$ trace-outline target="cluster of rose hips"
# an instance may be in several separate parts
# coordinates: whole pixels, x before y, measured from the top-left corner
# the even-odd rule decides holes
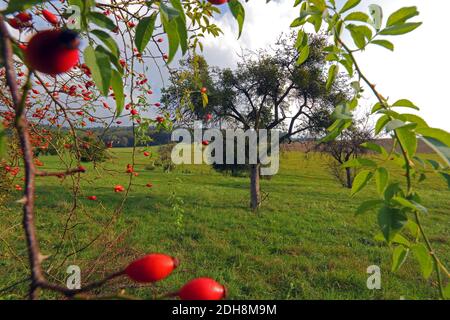
[[[134,171],[134,167],[130,164],[127,164],[126,173],[133,174],[134,176],[138,176],[138,173]]]
[[[84,64],[79,65],[79,56],[78,47],[80,43],[77,33],[71,30],[52,29],[36,33],[30,40],[27,45],[22,45],[26,64],[32,69],[53,76],[64,73],[77,66],[90,78],[91,72],[88,66]],[[76,86],[66,87],[62,87],[62,92],[66,93],[70,96],[81,96],[85,102],[92,100],[92,93],[88,88],[94,85],[92,81],[88,81],[84,90],[78,95]],[[42,14],[45,19],[53,25],[57,25],[58,21],[57,17],[47,10],[43,10]],[[138,109],[132,108],[130,113],[139,124],[140,122]],[[148,81],[143,74],[137,84],[141,86],[146,84]],[[163,123],[165,118],[157,116],[156,123]],[[24,19],[25,16],[32,16],[27,13],[19,13],[18,17]],[[44,114],[40,113],[36,113],[35,118],[44,119]],[[89,122],[96,122],[95,117],[88,117]],[[34,88],[32,91],[36,96],[40,93]],[[81,121],[81,127],[87,126],[86,122]],[[126,63],[122,58],[120,62],[124,67]],[[55,123],[57,119],[49,119],[50,123]],[[145,89],[147,93],[152,94],[151,89]],[[59,92],[54,92],[54,97],[58,97]],[[158,102],[154,104],[158,108],[161,104]],[[104,103],[105,109],[110,109],[108,105]],[[158,42],[162,42],[162,38],[158,38]],[[116,124],[121,124],[118,120]],[[166,54],[163,58],[167,59]]]
[[[172,257],[164,254],[154,253],[145,256],[129,264],[122,273],[127,275],[131,279],[140,283],[153,283],[165,279],[178,267],[179,263],[178,259]],[[176,296],[183,300],[219,300],[225,298],[227,293],[226,288],[211,278],[202,277],[194,279],[185,284],[179,291],[169,295],[171,296]]]
[[[12,18],[8,19],[8,23],[15,29],[21,30],[20,29],[32,27],[32,22],[33,18],[31,14],[27,12],[20,12]],[[41,11],[41,13],[42,17],[48,22],[54,26],[56,26],[59,24],[59,20],[57,16],[48,10],[45,9]]]
[[[7,166],[4,167],[5,171],[9,173],[12,176],[17,176],[18,172],[19,174],[20,168],[18,167],[11,167],[7,165]]]
[[[9,25],[15,29],[21,30],[19,29],[31,27],[32,16],[30,13],[24,12],[20,12],[12,18],[8,19],[8,21]]]
[[[13,121],[15,117],[15,116],[14,112],[9,111],[5,111],[1,113],[0,112],[0,116],[4,117],[3,118],[3,122],[2,120],[3,127],[7,128]]]
[[[125,190],[125,188],[121,185],[116,185],[114,188],[114,192],[117,193],[124,192]]]
[[[7,174],[11,175],[13,178],[17,176],[19,174],[20,170],[20,168],[16,166],[14,166],[14,167],[3,162],[0,165],[2,166],[6,173]],[[18,185],[20,184],[16,184],[15,183],[14,188],[16,191],[22,191],[22,186]],[[24,178],[21,178],[22,181],[24,181]],[[7,176],[3,176],[4,178]]]

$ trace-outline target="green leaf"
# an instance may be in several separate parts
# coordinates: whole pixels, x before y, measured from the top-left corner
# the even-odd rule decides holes
[[[370,18],[369,17],[368,15],[362,12],[353,12],[351,13],[345,17],[344,21],[353,21],[368,22]]]
[[[369,11],[372,17],[372,22],[373,20],[372,26],[378,31],[381,29],[383,17],[383,11],[380,5],[372,4],[369,6]]]
[[[353,40],[355,44],[359,49],[363,49],[365,47],[366,43],[365,37],[364,33],[361,32],[362,30],[353,25],[350,25],[346,27],[349,30]]]
[[[416,151],[417,147],[417,138],[415,132],[412,131],[405,127],[400,127],[402,128],[397,128],[395,131],[399,141],[411,159],[413,157]]]
[[[141,53],[144,51],[147,45],[151,39],[153,34],[154,29],[157,16],[158,15],[154,12],[151,16],[142,18],[139,22],[136,28],[135,42],[137,50]]]
[[[186,26],[186,22],[181,19],[181,17],[178,17],[176,20],[177,29],[180,45],[183,55],[187,52],[188,48],[188,34]]]
[[[425,137],[432,138],[437,140],[441,142],[447,146],[450,147],[450,133],[449,133],[444,130],[436,128],[418,128],[417,127],[416,132]]]
[[[344,104],[340,104],[337,106],[336,107],[332,114],[332,118],[335,119],[351,120],[353,116],[349,109],[350,109],[348,104],[346,103]]]
[[[408,122],[417,124],[416,131],[420,129],[421,128],[427,128],[429,127],[425,120],[423,119],[419,116],[412,114],[406,114],[404,113],[400,115],[402,116],[404,120],[408,121]]]
[[[308,36],[304,31],[300,29],[298,32],[298,33],[295,45],[298,50],[299,50],[308,44]]]
[[[408,220],[406,227],[414,237],[417,237],[419,234],[420,230],[417,224],[412,220]]]
[[[377,120],[375,127],[375,134],[378,135],[383,129],[390,120],[389,117],[390,116],[384,115]]]
[[[405,99],[402,99],[397,101],[391,106],[396,107],[404,107],[411,108],[417,110],[421,110],[409,100]]]
[[[416,244],[410,247],[415,257],[419,263],[423,277],[427,280],[429,278],[432,272],[433,268],[433,263],[432,258],[424,244]]]
[[[179,38],[180,45],[183,55],[187,52],[188,48],[188,34],[186,24],[186,17],[181,0],[170,0],[171,3],[174,8],[178,11],[179,15],[177,18],[175,18],[177,26],[177,30]]]
[[[384,29],[379,33],[382,35],[402,35],[411,32],[419,27],[419,26],[423,23],[420,22],[416,23],[408,23],[395,25]]]
[[[449,147],[438,140],[428,137],[421,137],[422,140],[430,147],[445,161],[448,166],[450,166],[450,149]],[[430,161],[432,160],[427,160]]]
[[[354,72],[353,67],[353,62],[350,60],[346,59],[342,59],[338,61],[345,67],[347,71],[349,76],[352,77]],[[357,93],[359,93],[361,88],[358,81],[355,81],[351,83],[353,84],[352,86],[355,90],[356,92],[356,83],[358,83],[358,87],[359,89]]]
[[[406,199],[402,197],[393,197],[392,200],[393,202],[397,203],[401,206],[413,212],[419,212],[425,214],[429,213],[428,212],[428,210],[423,206],[416,202],[415,201]]]
[[[341,14],[353,8],[358,5],[361,1],[362,0],[349,0],[344,4],[343,8],[340,11]]]
[[[420,14],[417,10],[417,7],[413,6],[414,7],[404,7],[396,11],[389,16],[386,26],[389,27],[399,24],[404,24],[407,20],[416,16]]]
[[[387,155],[385,148],[375,143],[369,142],[365,142],[367,143],[362,143],[361,146],[365,148],[376,152],[383,155]]]
[[[401,267],[406,260],[407,257],[409,252],[409,249],[404,247],[400,245],[401,246],[396,246],[393,252],[392,259],[392,267],[391,271],[393,272],[397,272]]]
[[[112,70],[111,84],[114,94],[116,105],[116,117],[121,115],[121,114],[123,110],[125,101],[124,90],[123,82],[121,74],[117,71],[116,70]]]
[[[315,32],[318,33],[321,27],[322,23],[323,20],[321,15],[311,15],[307,20],[307,22],[311,23],[314,27]]]
[[[62,15],[67,19],[70,15],[71,16],[77,20],[81,20],[79,21],[81,25],[80,27],[81,31],[88,31],[88,27],[89,23],[88,21],[90,9],[92,7],[95,5],[95,0],[68,0],[69,7],[68,10]],[[73,6],[74,7],[78,7],[82,17],[78,17],[78,13],[76,12],[79,10],[76,11],[71,8],[69,8]],[[67,14],[67,18],[66,17]]]
[[[384,205],[379,211],[378,218],[378,222],[384,237],[389,244],[394,237],[406,224],[408,219],[404,213],[397,209],[388,207]]]
[[[392,119],[394,120],[390,120],[386,125],[386,131],[389,132],[395,130],[395,129],[403,127],[407,125],[404,121],[397,119]]]
[[[331,132],[318,141],[321,143],[328,142],[333,140],[344,130],[350,126],[351,126],[352,122],[351,120],[338,119],[328,128],[326,129]]]
[[[177,10],[179,15],[178,17],[184,22],[186,22],[186,16],[184,12],[183,6],[182,5],[181,0],[170,0],[170,2],[175,10]]]
[[[375,177],[377,189],[377,192],[381,195],[383,195],[386,188],[388,184],[389,178],[389,172],[384,167],[380,167],[376,170],[375,175]]]
[[[365,201],[361,204],[359,206],[356,211],[356,214],[359,215],[364,213],[368,211],[378,209],[378,207],[384,203],[384,201],[380,200],[369,200]]]
[[[342,127],[345,121],[341,119],[338,119],[334,121],[332,125],[327,128],[327,131],[331,132],[338,128]]]
[[[302,25],[304,20],[302,18],[298,17],[299,18],[294,19],[290,25],[291,28],[294,28]]]
[[[379,39],[381,40],[373,40],[371,43],[381,46],[388,49],[392,51],[394,51],[394,44],[387,40],[383,40]]]
[[[120,57],[120,51],[118,46],[115,40],[107,33],[101,30],[92,30],[91,33],[93,34],[103,42],[110,50],[112,54],[118,58]]]
[[[4,15],[12,13],[26,10],[38,4],[39,4],[49,1],[47,0],[22,0],[16,1],[18,0],[11,0],[13,1],[9,1],[8,7],[6,9],[3,13]]]
[[[353,184],[351,191],[351,196],[353,196],[364,188],[370,180],[372,178],[373,174],[371,171],[367,170],[362,170],[362,171],[358,173],[354,179]]]
[[[329,69],[328,74],[328,78],[326,84],[326,88],[328,92],[331,88],[335,80],[336,76],[338,72],[338,66],[336,65],[332,65]]]
[[[88,17],[91,22],[101,27],[109,30],[112,31],[117,27],[115,23],[113,21],[103,14],[99,12],[90,12]]]
[[[385,189],[384,194],[384,198],[386,202],[389,202],[394,196],[400,192],[401,192],[400,183],[392,183]]]
[[[121,65],[119,60],[120,56],[118,57],[113,54],[103,46],[99,46],[95,49],[102,53],[108,56],[111,62],[122,75],[124,70],[123,66]]]
[[[90,69],[92,73],[92,77],[97,86],[97,87],[104,96],[108,95],[111,77],[112,71],[109,56],[99,50],[94,50],[93,46],[88,46],[84,52],[84,58],[85,62]]]
[[[175,19],[179,16],[178,11],[167,6],[163,3],[160,4],[161,19],[164,29],[168,37],[169,45],[169,58],[167,62],[170,63],[174,58],[179,46],[179,39],[178,28],[177,23]],[[176,15],[172,12],[175,11]]]
[[[332,141],[342,132],[342,129],[341,128],[337,128],[329,132],[326,136],[319,140],[319,143],[323,143],[327,142]]]
[[[433,168],[434,170],[438,170],[441,169],[441,164],[439,162],[432,159],[426,159],[426,162],[430,164]]]
[[[178,17],[180,16],[180,12],[176,9],[167,5],[166,3],[162,2],[160,4],[160,12],[162,16],[164,16],[165,19],[170,21],[174,20]]]
[[[237,21],[238,23],[239,31],[238,38],[240,38],[243,28],[245,17],[245,10],[241,3],[237,0],[229,0],[228,3],[229,8],[232,14]]]
[[[318,9],[321,11],[325,10],[326,9],[326,5],[325,0],[310,0],[310,2],[314,4],[317,8]]]
[[[371,114],[377,113],[376,112],[383,109],[383,105],[379,102],[378,102],[372,107]]]
[[[391,241],[391,243],[400,244],[404,246],[405,247],[409,248],[411,245],[410,241],[409,241],[403,236],[399,233],[397,233],[393,238]],[[408,222],[405,227],[407,227],[410,220],[408,220]]]
[[[209,96],[205,93],[203,93],[201,94],[202,98],[202,103],[204,108],[206,108],[209,102],[208,97]]]
[[[310,51],[310,49],[309,45],[305,45],[301,50],[299,56],[297,60],[297,65],[301,65],[308,59]]]

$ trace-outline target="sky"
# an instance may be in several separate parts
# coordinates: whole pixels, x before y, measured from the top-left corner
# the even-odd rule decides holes
[[[423,25],[410,34],[389,38],[395,45],[394,52],[372,45],[364,52],[356,56],[363,71],[372,82],[376,84],[379,91],[393,102],[399,99],[409,99],[422,109],[417,113],[428,121],[429,125],[450,131],[450,105],[447,95],[450,72],[450,64],[446,58],[450,49],[450,43],[444,29],[450,6],[450,0],[362,0],[357,9],[367,12],[370,4],[374,3],[383,6],[385,20],[393,12],[403,6],[417,6],[421,15],[412,21],[422,21]],[[267,4],[265,0],[251,0],[247,3],[242,0],[246,13],[245,25],[241,38],[237,39],[237,24],[226,5],[219,6],[223,12],[212,19],[225,33],[218,38],[210,37],[205,38],[203,55],[211,66],[235,68],[243,49],[254,50],[272,45],[279,35],[290,31],[289,25],[298,14],[298,8],[293,8],[294,0],[273,0]],[[148,75],[155,93],[154,100],[158,100],[163,82],[153,65]],[[366,110],[376,101],[366,89],[365,97],[361,101],[361,109]],[[342,6],[345,0],[336,0],[338,6]],[[148,116],[155,116],[154,112],[150,112]],[[416,113],[413,109],[406,112]],[[176,67],[175,61],[172,67]]]
[[[383,7],[385,20],[393,12],[403,6],[417,6],[421,15],[411,21],[422,21],[423,25],[412,33],[389,38],[395,45],[395,52],[373,46],[361,54],[356,56],[364,72],[372,82],[377,85],[377,89],[394,102],[398,99],[409,99],[422,109],[419,113],[431,126],[440,128],[450,131],[450,105],[447,95],[450,72],[450,64],[447,57],[450,51],[450,43],[444,30],[445,22],[450,11],[450,0],[363,0],[356,9],[367,12],[368,6],[373,3]],[[267,4],[262,0],[251,0],[247,3],[243,2],[246,12],[245,26],[241,38],[237,41],[237,27],[236,23],[228,10],[224,10],[223,14],[213,20],[225,33],[218,38],[207,38],[204,43],[206,48],[203,53],[210,65],[214,65],[222,67],[235,67],[238,60],[238,55],[242,49],[254,49],[263,48],[274,42],[280,33],[289,31],[289,25],[298,14],[298,9],[292,7],[294,0],[273,0]],[[363,107],[369,107],[375,100],[366,92],[366,99],[362,100]],[[343,1],[337,0],[338,5],[342,5]]]

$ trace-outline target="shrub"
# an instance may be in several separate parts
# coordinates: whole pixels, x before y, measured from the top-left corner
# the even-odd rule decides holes
[[[107,152],[107,148],[103,141],[100,140],[96,137],[90,136],[86,136],[82,138],[82,142],[79,146],[80,156],[81,154],[80,160],[83,162],[103,162],[110,158]],[[74,149],[73,152],[77,152]]]
[[[158,150],[159,158],[153,163],[157,166],[162,167],[163,171],[165,172],[169,172],[174,170],[176,166],[172,161],[171,157],[172,149],[173,149],[175,145],[174,143],[170,143],[170,144],[163,145],[158,148]]]

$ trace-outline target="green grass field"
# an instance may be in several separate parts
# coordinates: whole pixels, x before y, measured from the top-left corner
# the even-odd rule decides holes
[[[372,185],[352,199],[347,189],[341,187],[329,174],[323,156],[293,152],[281,155],[281,172],[270,180],[262,180],[262,191],[268,195],[257,215],[249,211],[249,178],[224,176],[205,165],[178,166],[173,173],[165,173],[160,169],[144,170],[150,160],[138,152],[136,159],[136,169],[139,173],[121,212],[113,215],[125,195],[113,192],[114,184],[126,185],[129,178],[125,171],[126,164],[130,162],[131,149],[111,149],[112,159],[96,169],[87,163],[88,172],[83,175],[81,194],[62,241],[63,233],[73,204],[71,196],[72,181],[70,177],[63,182],[56,178],[39,178],[37,185],[37,222],[42,253],[50,256],[43,262],[51,280],[65,282],[67,265],[80,265],[84,282],[96,279],[125,266],[127,262],[146,253],[161,252],[178,257],[182,264],[169,278],[153,286],[137,286],[125,279],[118,279],[97,292],[103,295],[113,294],[123,288],[129,294],[148,299],[158,297],[167,292],[175,290],[192,277],[211,276],[228,287],[230,299],[398,299],[402,297],[416,299],[438,298],[437,285],[434,280],[423,280],[416,262],[410,258],[398,273],[391,273],[390,248],[373,240],[378,230],[375,212],[356,217],[354,211],[363,200],[377,197]],[[6,208],[1,208],[0,229],[0,290],[28,277],[27,256],[22,228],[20,204],[11,201]],[[450,194],[444,181],[431,175],[423,184],[420,191],[430,211],[430,215],[423,218],[425,227],[436,250],[445,264],[450,264]],[[382,289],[373,291],[366,288],[367,266],[376,264],[382,268]],[[7,299],[23,298],[27,291],[27,284],[23,283],[0,293],[0,298]],[[58,157],[40,157],[47,170],[57,170],[60,166]],[[97,195],[98,202],[86,200],[88,195]],[[19,200],[20,192],[14,192],[12,200]],[[153,183],[153,188],[144,187],[147,182]],[[46,292],[42,296],[49,298],[55,296]]]

